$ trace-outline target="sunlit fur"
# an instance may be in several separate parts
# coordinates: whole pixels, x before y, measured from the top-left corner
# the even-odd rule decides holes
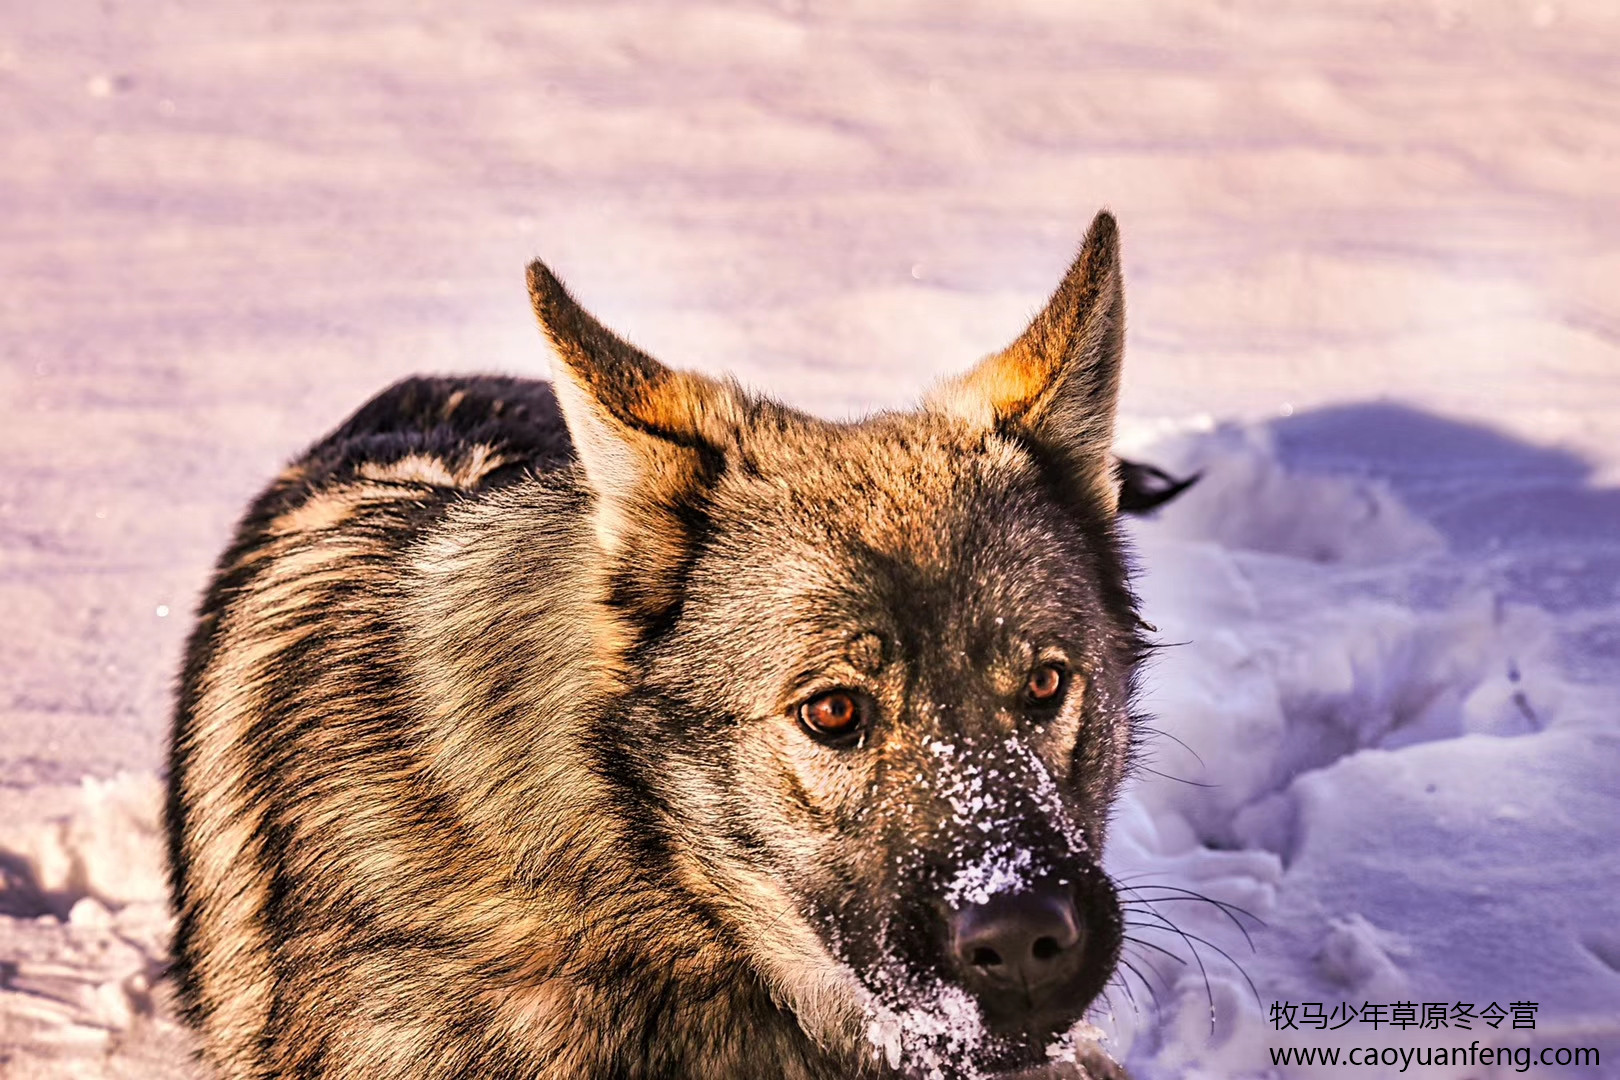
[[[558,384],[491,378],[413,379],[391,387],[283,472],[249,510],[201,606],[182,681],[171,759],[169,817],[177,982],[210,1064],[225,1079],[839,1078],[917,1074],[924,1058],[947,1077],[1039,1064],[1053,1030],[999,1031],[959,1047],[912,1033],[884,1047],[882,1028],[949,980],[940,914],[1008,859],[1086,891],[1097,959],[1067,1027],[1111,974],[1122,931],[1113,890],[1099,869],[1110,807],[1129,764],[1139,625],[1114,520],[1120,499],[1110,446],[1124,326],[1113,219],[1100,214],[1070,275],[1023,337],[910,412],[830,424],[702,376],[668,370],[595,323],[540,263],[529,269],[534,308],[560,359]],[[825,746],[796,722],[798,704],[830,687],[860,693],[871,717],[856,746]],[[1062,708],[1036,718],[1018,704],[1031,668],[1050,661],[1069,673]],[[1094,1075],[1123,1075],[1092,1045],[1078,1059]]]

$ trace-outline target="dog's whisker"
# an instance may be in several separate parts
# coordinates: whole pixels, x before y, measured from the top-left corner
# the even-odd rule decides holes
[[[1145,725],[1140,729],[1144,735],[1171,740],[1191,754],[1200,765],[1207,768],[1207,765],[1199,754],[1186,742],[1172,734],[1159,728],[1148,725]]]
[[[1150,924],[1126,922],[1128,926],[1140,929],[1174,933],[1188,943],[1191,950],[1202,969],[1202,961],[1195,944],[1201,944],[1213,950],[1226,960],[1244,979],[1248,985],[1257,1003],[1262,1003],[1256,985],[1241,964],[1220,946],[1197,934],[1186,931],[1155,912],[1142,912],[1159,919],[1159,924]]]
[[[1196,946],[1193,942],[1194,936],[1183,931],[1172,922],[1156,912],[1149,910],[1143,913],[1163,924],[1163,927],[1137,924],[1139,928],[1150,929],[1158,929],[1167,928],[1181,937],[1187,943],[1203,980],[1211,1013],[1211,1034],[1215,1029],[1215,1006],[1212,986],[1209,979],[1208,971]]]
[[[1133,992],[1130,987],[1127,979],[1117,971],[1109,979],[1109,986],[1118,986],[1124,994],[1126,999],[1132,1010],[1133,1014],[1140,1015],[1140,1008]]]
[[[1183,965],[1187,963],[1186,959],[1164,947],[1137,937],[1127,935],[1124,940],[1133,944],[1146,948],[1150,948]],[[1129,927],[1142,927],[1140,923],[1125,923]]]
[[[1159,1003],[1156,991],[1153,985],[1130,960],[1122,956],[1119,964],[1125,968],[1141,982],[1149,997],[1150,1002],[1156,1011],[1159,1007]],[[1148,963],[1144,958],[1143,963]]]
[[[1171,781],[1198,788],[1212,789],[1221,786],[1216,784],[1189,780],[1154,769],[1144,763],[1138,762],[1135,767],[1139,770]]]
[[[1150,906],[1157,903],[1180,902],[1201,902],[1212,906],[1221,911],[1244,937],[1252,951],[1255,945],[1248,930],[1236,916],[1241,915],[1253,920],[1258,926],[1265,926],[1265,921],[1243,907],[1213,898],[1193,890],[1167,885],[1151,884],[1127,889],[1139,897],[1139,902]],[[1141,896],[1140,888],[1161,889],[1171,891],[1179,895],[1156,897]]]
[[[1147,990],[1155,1008],[1160,1007],[1154,982],[1146,978],[1137,967],[1122,955],[1121,964],[1127,967],[1142,983]],[[1145,956],[1137,953],[1131,958],[1145,966],[1151,971],[1160,985],[1169,986],[1171,981],[1160,968]]]

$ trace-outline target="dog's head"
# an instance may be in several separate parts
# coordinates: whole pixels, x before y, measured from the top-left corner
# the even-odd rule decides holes
[[[606,603],[625,624],[627,768],[649,794],[665,844],[686,887],[726,925],[778,999],[822,1044],[851,1047],[908,1075],[977,1076],[1044,1064],[1111,977],[1122,937],[1118,901],[1099,865],[1110,806],[1128,766],[1132,677],[1142,643],[1114,522],[1118,498],[1110,448],[1121,359],[1123,313],[1115,223],[1103,213],[1052,301],[1011,347],[937,390],[918,411],[847,424],[826,423],[701,376],[666,369],[594,322],[540,263],[529,274],[536,312],[562,359],[558,389],[595,507]]]

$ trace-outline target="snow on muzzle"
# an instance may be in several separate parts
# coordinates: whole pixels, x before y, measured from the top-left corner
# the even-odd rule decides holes
[[[935,874],[928,883],[936,928],[935,941],[948,977],[976,1000],[988,1031],[1021,1040],[1037,1040],[1060,1033],[1079,1021],[1112,975],[1121,948],[1122,924],[1118,899],[1073,808],[1037,755],[1014,737],[969,749],[936,742],[931,747],[939,761],[935,791]]]

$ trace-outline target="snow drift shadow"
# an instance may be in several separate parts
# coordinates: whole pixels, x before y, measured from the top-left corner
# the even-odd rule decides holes
[[[67,890],[49,890],[41,886],[29,861],[16,854],[0,850],[0,916],[23,919],[31,919],[47,915],[62,920],[66,919],[73,905],[80,897]]]
[[[1562,545],[1587,540],[1610,542],[1620,533],[1620,490],[1590,488],[1593,466],[1564,449],[1533,445],[1483,425],[1446,418],[1403,405],[1380,402],[1329,407],[1275,420],[1268,426],[1280,465],[1294,471],[1366,476],[1384,483],[1407,509],[1436,528],[1454,548],[1471,551],[1487,547],[1552,542]]]

